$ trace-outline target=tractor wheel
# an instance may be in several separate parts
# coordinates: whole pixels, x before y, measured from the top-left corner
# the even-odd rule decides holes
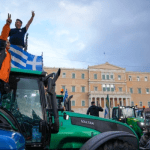
[[[105,143],[96,149],[97,150],[137,150],[134,146],[129,144],[129,143],[121,141],[122,140],[112,140],[110,141],[109,141]]]

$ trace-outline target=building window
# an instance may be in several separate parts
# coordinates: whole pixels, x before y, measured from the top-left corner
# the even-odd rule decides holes
[[[141,107],[143,106],[143,105],[141,101],[139,103],[140,108]]]
[[[81,88],[82,93],[83,92],[85,92],[85,87],[83,85]]]
[[[106,91],[106,89],[105,85],[102,85],[103,92],[104,91]]]
[[[85,101],[82,101],[82,106],[85,106]]]
[[[65,92],[66,89],[65,86],[62,86],[63,91]]]
[[[102,79],[105,80],[105,75],[102,75]]]
[[[138,94],[141,94],[141,88],[138,88]]]
[[[121,80],[121,75],[118,75],[118,80]]]
[[[122,87],[119,87],[119,92],[122,92]]]
[[[145,81],[148,81],[148,79],[149,78],[145,77]]]
[[[62,76],[64,78],[66,78],[66,73],[63,73]]]
[[[109,92],[110,90],[110,86],[108,85],[106,87],[107,89],[105,90]]]
[[[94,91],[98,91],[98,87],[94,87]]]
[[[146,94],[149,94],[149,88],[146,88]]]
[[[111,92],[114,92],[114,88],[111,87]]]
[[[111,92],[114,92],[114,85],[111,85]]]
[[[75,106],[75,100],[72,100],[71,102],[71,106]]]
[[[133,93],[133,88],[130,88],[130,93]]]
[[[113,75],[112,75],[110,77],[113,81]]]
[[[134,106],[134,102],[132,100],[131,102],[131,106]]]
[[[137,81],[140,81],[140,77],[138,75],[137,77]]]
[[[75,79],[75,73],[72,73],[72,78]]]
[[[97,74],[94,74],[94,79],[97,79]]]
[[[109,74],[107,74],[106,77],[107,80],[109,80]]]
[[[150,109],[150,102],[148,102],[148,106]]]
[[[82,74],[81,77],[83,80],[85,78],[85,74]]]
[[[129,81],[132,81],[132,77],[130,75],[129,77]]]
[[[75,86],[72,86],[72,92],[75,92]]]

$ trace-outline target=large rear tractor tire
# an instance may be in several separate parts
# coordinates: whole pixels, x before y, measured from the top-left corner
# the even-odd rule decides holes
[[[129,143],[121,141],[122,140],[112,140],[108,141],[96,149],[97,150],[137,150],[134,146],[129,144]]]

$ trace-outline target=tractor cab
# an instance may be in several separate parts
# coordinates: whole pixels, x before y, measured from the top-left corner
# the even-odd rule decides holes
[[[63,110],[67,111],[71,111],[71,98],[74,96],[72,95],[68,97],[64,100],[64,94],[63,96],[64,91],[65,90],[61,89],[61,95],[56,95],[56,98],[58,111],[65,111]]]
[[[131,118],[131,117],[135,118],[136,116],[135,111],[135,107],[125,106],[117,106],[119,107],[114,107],[112,111],[112,119],[118,121],[122,122],[126,122],[126,118]]]
[[[0,121],[1,121],[3,125],[3,129],[10,130],[14,130],[15,132],[19,132],[24,136],[26,143],[26,147],[35,147],[35,148],[39,147],[44,148],[48,143],[49,145],[51,134],[51,129],[53,124],[58,124],[58,120],[56,118],[57,112],[57,111],[54,112],[54,119],[53,123],[51,119],[47,120],[46,105],[46,96],[44,88],[45,84],[48,85],[48,91],[49,97],[48,102],[51,99],[52,102],[55,103],[56,99],[54,99],[55,95],[54,91],[55,89],[55,82],[60,74],[60,70],[58,71],[57,76],[58,77],[54,76],[55,80],[51,78],[47,77],[45,72],[33,71],[13,68],[11,71],[9,81],[9,85],[4,85],[2,81],[0,87]],[[53,104],[51,109],[56,110],[56,107]]]

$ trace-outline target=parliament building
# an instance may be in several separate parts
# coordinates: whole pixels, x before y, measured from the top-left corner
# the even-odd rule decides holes
[[[111,108],[118,105],[118,104],[122,106],[133,106],[137,104],[139,108],[142,108],[144,105],[146,108],[150,106],[150,73],[148,72],[127,72],[125,68],[120,68],[122,67],[115,66],[107,62],[104,64],[97,65],[93,66],[90,66],[86,69],[65,68],[61,68],[61,73],[59,78],[56,83],[56,94],[60,94],[61,89],[64,88],[63,89],[68,91],[68,96],[73,95],[73,98],[71,100],[72,109],[73,111],[81,113],[86,114],[87,108],[91,105],[91,101],[95,101],[96,106],[101,106],[105,109],[107,93],[109,96],[110,108]],[[51,73],[56,73],[58,69],[59,68],[44,67],[44,72],[45,70],[48,74]],[[99,115],[103,117],[104,113],[105,112],[103,112]]]

